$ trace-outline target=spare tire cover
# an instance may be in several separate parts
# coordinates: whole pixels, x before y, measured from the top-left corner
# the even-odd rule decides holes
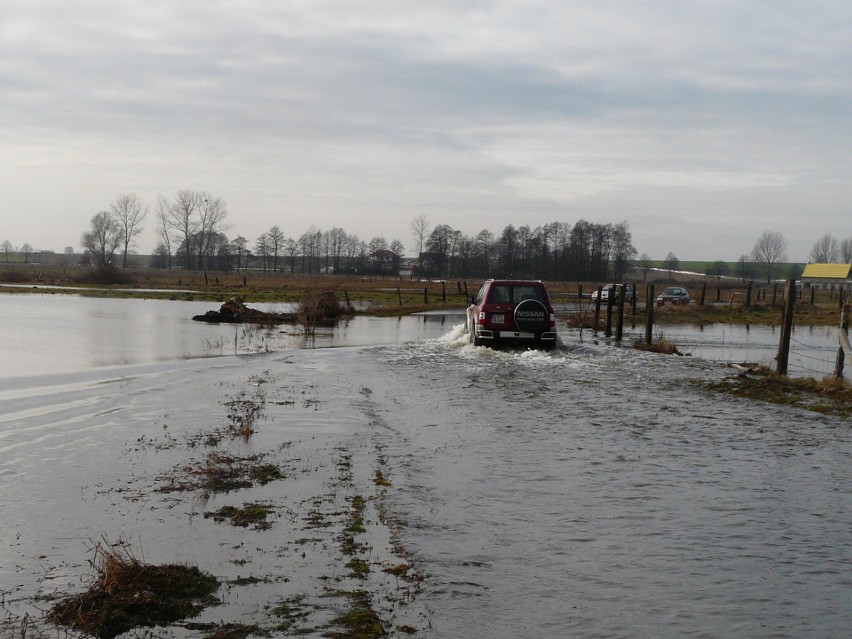
[[[515,322],[519,330],[523,332],[538,333],[544,332],[548,326],[549,314],[545,306],[539,301],[532,299],[528,299],[519,303],[515,309],[514,316]]]

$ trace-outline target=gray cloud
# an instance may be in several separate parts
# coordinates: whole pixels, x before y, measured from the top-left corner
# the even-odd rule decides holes
[[[512,224],[588,218],[630,222],[639,250],[659,257],[678,244],[700,258],[737,258],[768,225],[797,238],[790,255],[802,260],[821,233],[847,234],[850,127],[850,22],[843,3],[668,2],[633,3],[487,2],[318,2],[273,7],[264,2],[14,3],[0,30],[0,183],[7,200],[0,204],[1,233],[13,241],[57,248],[75,243],[88,218],[121,192],[134,189],[150,201],[181,188],[203,188],[222,194],[231,206],[235,232],[252,238],[275,223],[296,235],[312,222],[408,239],[408,219],[420,212],[469,232]],[[687,239],[704,234],[709,218],[730,229],[719,246]],[[802,230],[800,220],[805,213],[816,217]]]

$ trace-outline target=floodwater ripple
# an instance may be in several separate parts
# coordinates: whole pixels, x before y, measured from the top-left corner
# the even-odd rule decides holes
[[[410,484],[393,493],[394,510],[414,523],[405,538],[440,586],[428,594],[440,636],[700,636],[830,636],[849,629],[848,589],[840,575],[850,562],[850,442],[848,424],[841,420],[709,394],[683,382],[718,377],[722,370],[705,362],[569,342],[555,353],[495,352],[466,345],[458,329],[441,340],[377,352],[384,372],[375,401],[387,398],[389,414],[397,414],[395,437],[385,444]],[[416,391],[417,403],[404,401]]]
[[[253,595],[232,595],[211,617],[253,618],[267,600],[252,599],[262,593],[295,592],[309,571],[330,573],[332,541],[294,548],[275,546],[283,521],[271,537],[255,532],[220,539],[198,516],[199,507],[151,494],[158,478],[185,463],[188,436],[223,421],[223,401],[254,380],[279,398],[267,404],[264,425],[245,449],[291,451],[285,462],[300,470],[300,479],[264,487],[260,498],[280,500],[294,510],[322,496],[333,513],[341,509],[327,483],[339,445],[352,452],[352,482],[366,495],[378,455],[390,484],[383,492],[381,507],[396,540],[423,579],[414,604],[429,620],[418,617],[418,637],[832,637],[852,634],[849,610],[852,514],[852,442],[848,420],[713,394],[693,382],[718,379],[725,369],[700,359],[661,356],[570,337],[554,352],[495,351],[469,345],[458,325],[438,339],[376,347],[343,348],[164,363],[60,378],[29,393],[25,381],[11,380],[19,391],[0,396],[0,510],[0,580],[7,603],[49,593],[58,584],[73,590],[85,568],[80,549],[86,539],[129,532],[145,544],[146,556],[196,563],[231,576],[250,558],[256,575],[276,571],[292,581],[254,585]],[[133,442],[178,442],[161,449]]]

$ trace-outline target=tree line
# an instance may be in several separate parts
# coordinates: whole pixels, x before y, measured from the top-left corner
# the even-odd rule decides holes
[[[158,268],[181,267],[190,270],[204,269],[226,271],[248,268],[309,274],[324,273],[398,274],[405,247],[399,239],[389,241],[378,235],[367,241],[338,227],[324,231],[313,225],[298,238],[287,237],[276,224],[260,235],[252,245],[244,236],[228,238],[227,207],[221,198],[205,191],[181,190],[171,199],[160,196],[155,214],[158,243],[152,254],[152,266]],[[554,279],[602,280],[611,276],[618,280],[625,275],[636,253],[627,223],[601,224],[581,220],[575,223],[555,222],[534,227],[509,224],[497,235],[487,228],[471,236],[446,224],[432,225],[423,214],[410,222],[417,258],[416,269],[420,275],[438,277],[529,277]],[[149,211],[137,195],[120,195],[109,208],[92,216],[89,229],[82,234],[81,245],[97,266],[117,265],[116,255],[121,254],[121,265],[126,267],[129,248],[141,232]]]
[[[222,198],[206,191],[181,190],[171,199],[159,196],[154,216],[157,244],[152,255],[151,267],[225,271],[243,269],[311,274],[326,273],[397,274],[400,269],[405,245],[396,237],[390,242],[378,235],[367,241],[337,226],[324,231],[313,225],[298,238],[286,236],[276,224],[252,242],[240,235],[229,239],[228,209]],[[556,221],[538,226],[507,224],[498,235],[486,228],[471,236],[444,223],[433,226],[425,215],[419,215],[410,222],[416,275],[441,278],[504,277],[584,281],[623,280],[630,268],[638,268],[647,274],[652,261],[646,253],[637,258],[628,223],[602,224],[580,220],[574,223]],[[129,252],[141,232],[150,210],[138,195],[121,194],[109,206],[92,217],[89,228],[82,234],[81,244],[88,258],[98,267],[117,266],[126,266]],[[708,263],[707,275],[749,277],[759,270],[771,280],[778,264],[786,259],[786,240],[776,230],[763,232],[750,253],[741,256],[733,273],[724,261]],[[814,262],[852,262],[852,237],[839,242],[828,233],[815,243],[810,256]],[[670,252],[662,263],[671,272],[677,269],[679,259]],[[1,245],[7,259],[13,247],[8,240]],[[32,252],[28,243],[20,251]]]

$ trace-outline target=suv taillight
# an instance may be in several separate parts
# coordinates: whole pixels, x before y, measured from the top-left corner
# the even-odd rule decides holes
[[[480,311],[478,315],[477,324],[482,325],[486,324],[485,323],[486,314],[484,311]]]

